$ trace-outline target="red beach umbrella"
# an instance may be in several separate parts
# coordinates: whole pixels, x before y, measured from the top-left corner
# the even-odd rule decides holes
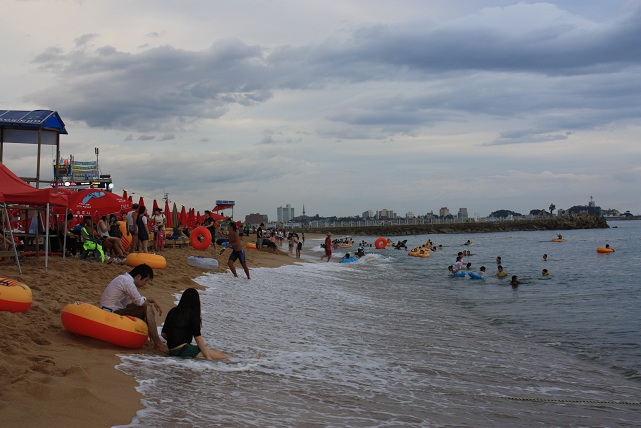
[[[180,222],[181,224],[186,225],[188,220],[186,210],[184,204],[181,209],[180,216],[179,215]]]
[[[156,199],[154,199],[152,207],[152,211],[158,209],[159,207],[158,203],[157,203]]]
[[[196,219],[195,212],[194,208],[190,208],[188,215],[187,223],[190,228],[194,228],[195,226]]]
[[[141,196],[138,203],[139,207],[142,206],[144,206],[145,205],[143,196]]]
[[[167,224],[167,227],[173,227],[173,221],[170,214],[169,205],[168,200],[165,200],[165,205],[163,215],[164,213],[166,220]]]
[[[128,195],[126,190],[123,190],[123,193],[122,198],[124,199],[128,199]]]
[[[196,217],[196,222],[202,225],[202,224],[204,220],[204,215],[201,215],[199,211],[198,210]]]
[[[87,215],[95,217],[100,217],[104,215],[117,214],[131,210],[131,203],[127,200],[115,194],[95,189],[85,189],[68,195],[69,201],[69,209],[76,215],[82,216]]]

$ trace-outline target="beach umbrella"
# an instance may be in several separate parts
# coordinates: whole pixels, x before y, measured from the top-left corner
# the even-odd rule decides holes
[[[128,199],[128,195],[126,190],[123,190],[123,193],[122,198],[124,199]]]
[[[190,228],[194,228],[195,226],[196,218],[195,214],[195,210],[193,207],[189,209],[187,223]]]
[[[133,206],[133,196],[129,195],[131,196],[128,196],[128,200]]]
[[[143,196],[140,196],[138,204],[140,208],[140,206],[144,206],[145,205]]]
[[[202,224],[204,220],[204,216],[203,214],[202,216],[198,210],[196,217],[196,222],[202,225]]]
[[[172,215],[171,216],[174,227],[179,227],[184,226],[180,224],[178,212],[177,207],[175,202],[173,205],[172,211]]]
[[[182,225],[186,225],[187,223],[187,215],[186,210],[184,204],[181,209],[179,218],[180,222]]]
[[[155,198],[153,201],[152,210],[152,211],[158,209],[159,207],[159,206]]]
[[[165,205],[163,214],[165,215],[166,221],[167,222],[166,226],[169,227],[173,227],[173,222],[170,213],[168,200],[165,200]]]
[[[69,209],[76,215],[82,216],[89,215],[95,218],[111,214],[118,214],[131,210],[131,203],[127,200],[113,193],[95,189],[85,189],[68,195],[69,205]]]

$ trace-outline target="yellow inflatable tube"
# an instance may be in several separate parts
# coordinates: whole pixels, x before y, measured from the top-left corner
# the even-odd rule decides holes
[[[142,253],[132,253],[127,256],[127,265],[134,267],[142,264],[146,264],[153,269],[164,269],[166,266],[166,259],[162,256],[154,254]]]
[[[32,293],[30,288],[26,284],[7,278],[0,278],[0,311],[8,311],[13,313],[26,311],[32,304]]]
[[[137,318],[126,316],[122,316],[86,303],[77,302],[65,306],[61,313],[61,320],[64,327],[69,331],[76,334],[90,337],[120,346],[128,348],[138,348],[142,346],[146,343],[148,335],[148,328],[145,322]]]

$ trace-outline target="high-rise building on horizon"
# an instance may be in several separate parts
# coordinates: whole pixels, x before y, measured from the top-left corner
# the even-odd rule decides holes
[[[458,215],[456,216],[460,219],[467,219],[468,217],[468,213],[467,208],[459,208]]]
[[[381,218],[388,219],[392,219],[396,217],[395,213],[391,210],[386,209],[382,209],[378,211],[376,215],[378,219],[383,219]]]
[[[295,217],[294,212],[294,208],[289,204],[288,203],[285,207],[281,207],[283,206],[277,208],[277,221],[282,223],[286,223],[293,219]]]
[[[441,217],[445,217],[449,215],[450,215],[449,209],[446,207],[441,207],[439,211],[439,216]]]

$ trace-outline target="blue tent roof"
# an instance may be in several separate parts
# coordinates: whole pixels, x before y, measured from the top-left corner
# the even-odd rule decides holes
[[[30,111],[8,110],[0,110],[0,127],[6,127],[28,129],[44,128],[57,131],[61,134],[67,134],[64,123],[57,112],[48,110],[34,110]]]

